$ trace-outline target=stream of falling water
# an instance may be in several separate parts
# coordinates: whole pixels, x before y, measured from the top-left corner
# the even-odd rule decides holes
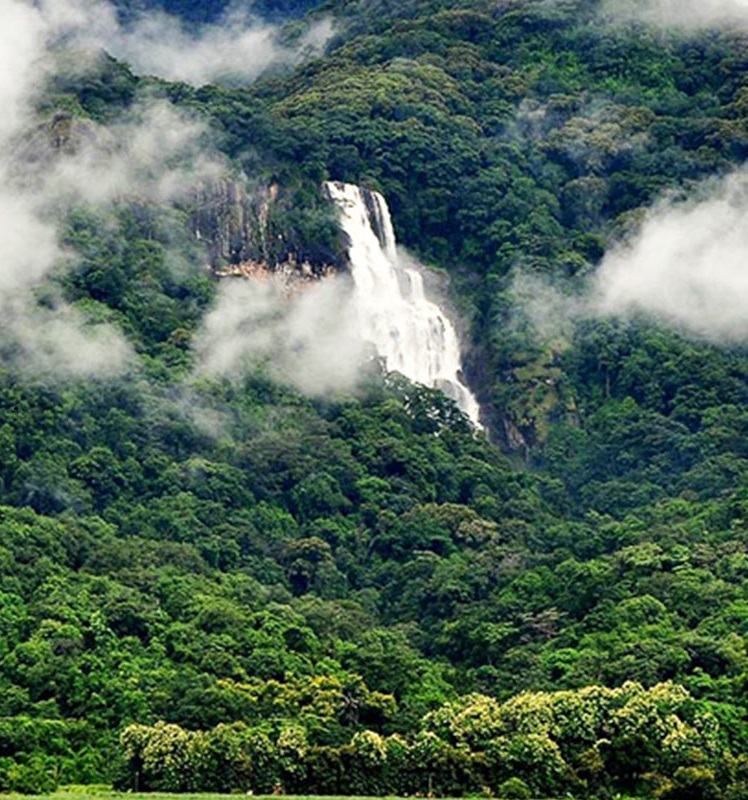
[[[398,371],[414,382],[440,389],[454,400],[467,416],[479,427],[479,406],[473,394],[461,379],[460,346],[454,326],[439,306],[426,298],[421,272],[398,256],[392,223],[386,201],[380,194],[351,184],[328,182],[325,186],[327,193],[340,210],[342,227],[350,240],[349,256],[354,287],[354,299],[362,337],[372,343],[390,371]]]

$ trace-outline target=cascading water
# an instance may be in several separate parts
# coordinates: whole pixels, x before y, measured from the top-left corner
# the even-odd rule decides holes
[[[324,184],[329,196],[340,209],[342,227],[350,240],[349,256],[354,287],[354,299],[362,337],[372,343],[390,371],[398,371],[414,382],[440,389],[454,400],[478,427],[480,410],[476,399],[460,378],[461,365],[459,342],[453,324],[438,306],[426,298],[421,273],[398,256],[392,222],[386,202],[380,194],[351,184],[329,182]]]

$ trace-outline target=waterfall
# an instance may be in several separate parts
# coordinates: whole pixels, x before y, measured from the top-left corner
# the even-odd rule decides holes
[[[412,381],[439,389],[452,398],[479,428],[479,404],[460,376],[461,366],[459,341],[454,326],[439,306],[427,299],[421,272],[398,255],[392,223],[386,202],[380,194],[351,184],[328,182],[325,186],[327,193],[340,210],[342,228],[350,239],[349,255],[354,286],[354,300],[362,337],[373,344],[389,370],[400,372]]]

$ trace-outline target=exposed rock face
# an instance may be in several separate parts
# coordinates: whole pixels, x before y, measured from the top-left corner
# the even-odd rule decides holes
[[[210,266],[215,269],[224,264],[238,264],[252,260],[268,263],[270,256],[267,238],[268,232],[268,208],[277,193],[277,187],[272,187],[251,196],[240,182],[227,178],[197,188],[194,192],[190,225],[195,236],[207,249]]]
[[[274,281],[281,286],[286,295],[293,295],[324,278],[335,274],[336,270],[333,266],[314,267],[307,261],[299,263],[292,257],[286,261],[271,267],[268,263],[251,259],[235,264],[228,264],[213,269],[213,274],[220,278],[241,277],[264,281]]]
[[[288,242],[277,221],[272,219],[279,206],[279,187],[275,184],[249,191],[245,183],[231,178],[226,178],[199,187],[194,191],[190,206],[190,226],[194,235],[206,248],[210,267],[218,277],[260,277],[264,274],[276,274],[288,283],[319,279],[346,266],[342,263],[330,264],[299,257],[293,246]]]

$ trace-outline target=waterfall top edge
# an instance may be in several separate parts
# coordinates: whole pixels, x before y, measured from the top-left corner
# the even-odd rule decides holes
[[[379,241],[380,245],[387,256],[393,263],[396,259],[395,251],[396,243],[394,230],[388,206],[385,197],[379,192],[356,184],[334,181],[329,181],[324,184],[329,199],[341,208],[353,210],[359,207],[364,211],[368,225]]]
[[[342,181],[325,181],[323,185],[328,194],[333,200],[344,199],[355,201],[355,197],[361,198],[368,194],[373,197],[386,206],[386,201],[382,193],[376,190],[356,184]]]

